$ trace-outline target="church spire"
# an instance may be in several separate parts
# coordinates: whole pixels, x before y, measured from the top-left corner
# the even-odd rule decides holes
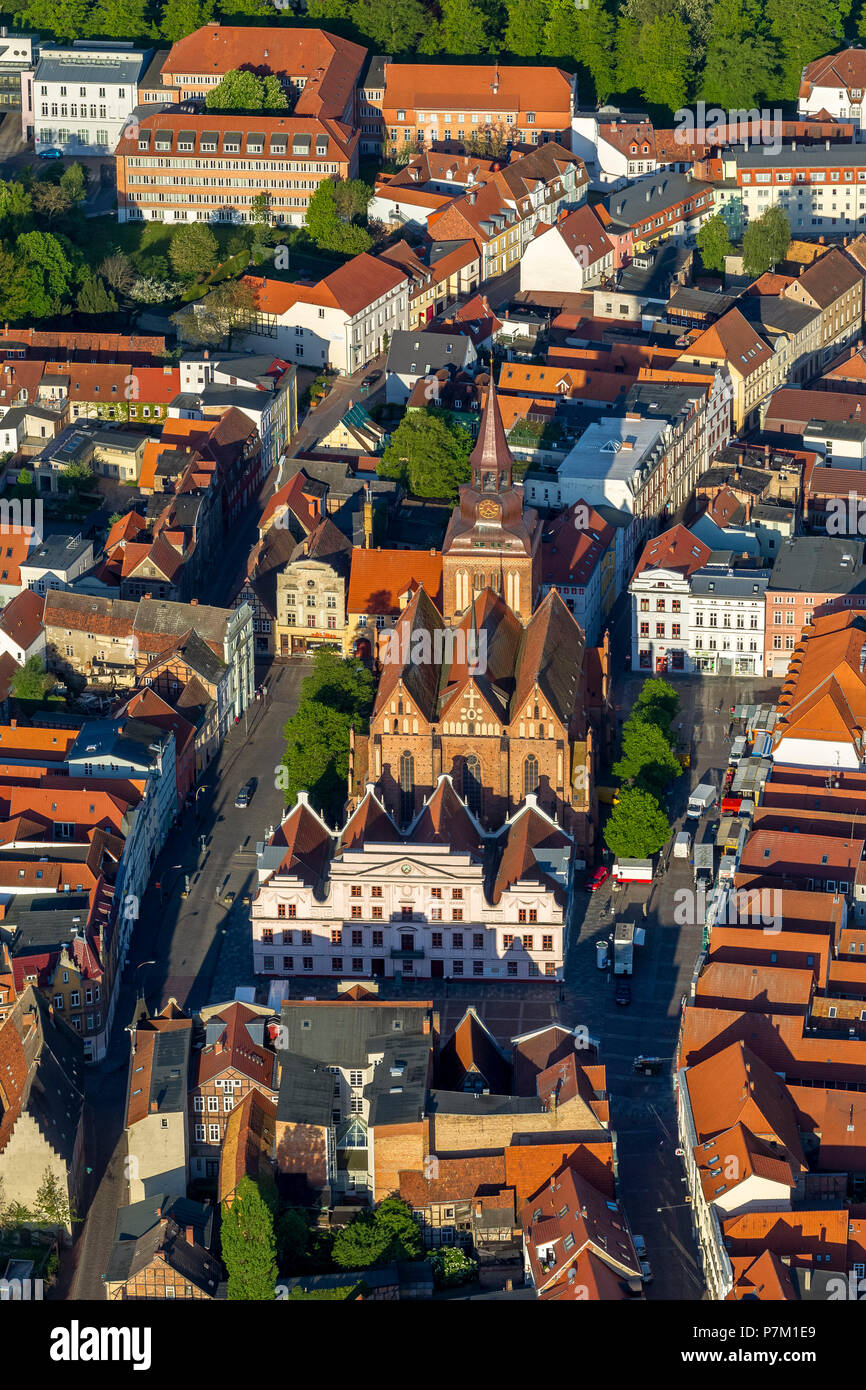
[[[472,485],[478,492],[497,493],[511,489],[513,478],[513,459],[508,446],[496,395],[491,363],[490,379],[486,404],[482,417],[477,441],[470,457],[472,472]]]

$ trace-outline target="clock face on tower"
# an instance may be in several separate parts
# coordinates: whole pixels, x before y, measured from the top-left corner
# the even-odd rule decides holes
[[[478,513],[479,517],[487,519],[497,519],[500,514],[500,508],[498,503],[492,500],[484,500],[478,506]]]

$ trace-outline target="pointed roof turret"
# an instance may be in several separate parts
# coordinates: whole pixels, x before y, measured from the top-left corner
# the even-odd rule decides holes
[[[473,487],[482,492],[502,492],[511,487],[513,478],[513,460],[507,441],[497,398],[493,377],[491,373],[487,399],[482,417],[476,444],[470,457]]]

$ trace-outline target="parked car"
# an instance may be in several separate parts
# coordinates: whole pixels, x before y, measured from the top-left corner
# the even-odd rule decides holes
[[[627,979],[621,978],[617,981],[615,993],[615,1001],[617,1005],[626,1006],[630,1004],[631,1000],[631,992],[630,985]]]
[[[59,159],[63,158],[63,152],[59,148],[53,147],[49,147],[39,152],[38,158],[43,159]]]
[[[241,787],[236,798],[235,805],[236,808],[245,809],[249,806],[253,794],[254,786],[253,781],[249,781]]]
[[[585,885],[587,892],[593,893],[605,883],[610,876],[610,869],[605,866],[601,866],[595,872]]]
[[[597,943],[596,949],[597,955],[596,961],[597,967],[602,970],[607,969],[609,959],[608,948],[608,944],[607,940],[602,940]]]
[[[375,370],[366,376],[365,376],[362,383],[363,385],[368,387],[374,385],[381,377],[383,373],[379,370]]]
[[[236,895],[235,892],[230,890],[224,894],[224,898],[223,900],[225,904],[230,905],[234,903]]]
[[[640,1262],[641,1274],[643,1282],[646,1283],[652,1282],[653,1276],[650,1261],[641,1259]]]
[[[633,1234],[633,1242],[638,1259],[646,1259],[647,1255],[645,1240],[643,1236],[638,1234]]]

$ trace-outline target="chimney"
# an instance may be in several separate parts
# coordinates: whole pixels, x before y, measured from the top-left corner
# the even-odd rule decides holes
[[[187,1225],[185,1229],[185,1235],[186,1241],[190,1246],[195,1245],[195,1233],[193,1225]]]
[[[363,522],[364,548],[368,550],[372,548],[373,511],[369,485],[368,483],[365,488],[363,507]]]
[[[17,727],[17,718],[11,718],[10,721],[10,727],[14,728]]]
[[[157,1113],[158,1109],[158,1103],[155,1099],[150,1101],[149,1110],[151,1114]]]
[[[190,606],[197,606],[198,604],[198,598],[194,597],[190,599]]]

